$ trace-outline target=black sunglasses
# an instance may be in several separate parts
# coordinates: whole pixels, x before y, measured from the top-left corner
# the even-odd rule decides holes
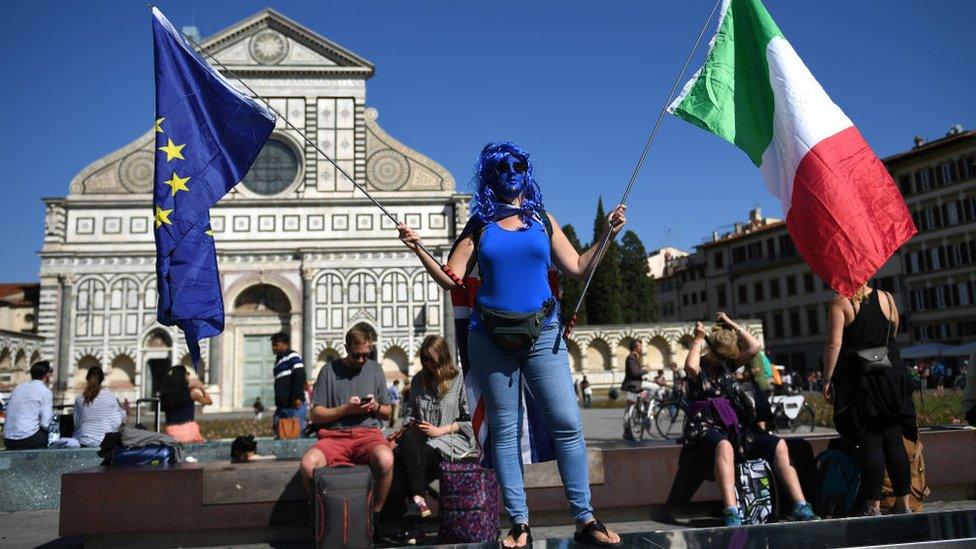
[[[349,357],[355,359],[368,359],[370,355],[370,351],[366,353],[349,353]]]
[[[517,173],[526,173],[528,166],[527,162],[519,160],[511,164],[511,168]],[[508,159],[502,159],[496,166],[496,171],[500,173],[508,172],[510,165]]]

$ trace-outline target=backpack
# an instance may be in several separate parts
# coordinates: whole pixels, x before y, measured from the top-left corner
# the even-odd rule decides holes
[[[373,482],[370,468],[366,466],[341,466],[337,467],[323,467],[315,470],[313,479],[314,503],[311,509],[313,513],[313,547],[323,549],[364,549],[373,547]]]
[[[441,461],[440,466],[439,488],[440,492],[438,519],[438,537],[440,543],[494,542],[498,535],[500,508],[499,510],[500,490],[493,470],[484,468],[477,462],[465,461],[461,462]]]
[[[817,471],[815,483],[816,491],[814,502],[814,507],[816,514],[824,518],[834,518],[847,516],[854,510],[860,488],[861,478],[861,470],[853,458],[847,453],[838,449],[828,449],[817,455]]]
[[[768,462],[762,458],[742,461],[736,465],[736,488],[737,498],[743,525],[763,524],[774,521],[777,516],[777,499],[775,479],[773,472]]]
[[[923,456],[923,447],[921,441],[914,442],[904,437],[903,442],[908,456],[911,475],[911,482],[909,496],[909,507],[914,513],[923,510],[923,501],[931,492],[926,482],[925,467]],[[886,470],[882,487],[882,494],[881,507],[883,511],[894,507],[895,499],[891,482]]]

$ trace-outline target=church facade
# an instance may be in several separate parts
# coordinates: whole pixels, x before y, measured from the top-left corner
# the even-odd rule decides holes
[[[200,376],[213,392],[216,410],[249,409],[256,397],[272,402],[270,334],[285,330],[311,370],[343,351],[342,337],[357,324],[376,334],[378,357],[390,377],[407,374],[415,364],[420,342],[428,333],[443,333],[453,320],[443,292],[424,272],[417,258],[398,241],[394,225],[300,135],[280,121],[249,173],[211,212],[226,313],[226,329],[221,336],[204,342]],[[58,383],[66,398],[81,389],[87,368],[99,364],[107,371],[107,385],[129,400],[149,395],[168,366],[190,362],[180,330],[156,323],[155,258],[151,204],[154,154],[154,128],[126,146],[87,166],[72,180],[67,197],[45,198],[45,237],[41,255],[38,331],[44,338],[42,355],[56,359]],[[366,106],[366,83],[373,73],[372,63],[268,8],[200,42],[200,47],[241,78],[402,220],[419,231],[433,251],[444,255],[467,214],[468,195],[458,192],[452,174],[431,159],[397,141],[379,126],[377,111]]]

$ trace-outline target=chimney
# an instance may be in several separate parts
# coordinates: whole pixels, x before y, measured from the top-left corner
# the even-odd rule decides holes
[[[963,127],[959,124],[954,124],[950,129],[947,134],[947,136],[960,135],[963,131]]]
[[[742,223],[738,222],[737,221],[734,225],[734,233],[732,234],[740,234],[742,231]]]
[[[719,234],[717,230],[713,230],[712,235],[712,241],[715,242],[719,240]]]
[[[925,140],[919,135],[915,135],[914,140],[915,148],[917,148],[925,144]]]
[[[761,208],[757,206],[755,209],[750,210],[749,216],[751,223],[758,223],[761,219]]]

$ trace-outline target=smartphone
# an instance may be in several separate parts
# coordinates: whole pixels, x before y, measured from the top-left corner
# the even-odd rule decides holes
[[[362,404],[366,404],[370,403],[373,399],[373,397],[371,396],[365,396],[360,399],[360,403]]]

